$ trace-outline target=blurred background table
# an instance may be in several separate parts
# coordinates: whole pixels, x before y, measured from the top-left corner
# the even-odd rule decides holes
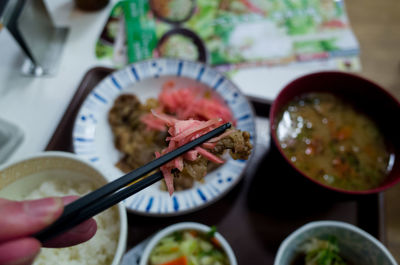
[[[400,1],[396,0],[386,0],[382,1],[370,0],[351,0],[346,2],[349,18],[354,31],[360,43],[361,51],[362,75],[377,82],[387,89],[400,100]],[[385,204],[386,224],[387,244],[390,250],[398,262],[400,262],[400,205],[398,201],[400,197],[400,185],[397,185],[385,193]]]
[[[10,159],[17,159],[43,150],[57,126],[67,107],[83,75],[91,68],[98,65],[93,51],[94,45],[108,16],[110,10],[115,0],[111,1],[107,8],[99,12],[87,13],[74,9],[72,0],[47,1],[52,15],[58,25],[67,25],[71,28],[65,48],[61,56],[60,68],[56,76],[45,78],[29,78],[21,76],[19,70],[23,57],[20,51],[6,30],[0,33],[0,118],[11,121],[20,126],[25,132],[25,140]],[[400,0],[347,0],[346,5],[352,27],[360,43],[361,51],[362,75],[380,84],[400,99]],[[396,258],[400,263],[400,205],[398,201],[400,194],[400,184],[385,192],[387,245]]]

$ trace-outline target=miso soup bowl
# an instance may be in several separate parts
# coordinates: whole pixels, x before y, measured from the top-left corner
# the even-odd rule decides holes
[[[306,75],[294,80],[283,88],[273,103],[270,112],[270,124],[273,146],[277,148],[281,156],[285,159],[287,163],[297,171],[297,175],[302,176],[312,182],[327,189],[344,194],[348,194],[353,195],[378,193],[391,187],[400,181],[400,127],[398,124],[398,117],[400,117],[400,103],[389,93],[379,85],[375,83],[357,75],[343,72],[328,71],[326,72],[319,72]],[[280,146],[276,131],[279,120],[279,116],[284,106],[297,97],[310,92],[328,92],[342,98],[354,106],[376,122],[382,133],[386,141],[390,146],[392,150],[391,168],[385,180],[380,186],[367,190],[346,190],[326,185],[315,180],[306,174],[297,169],[295,166],[285,154]]]
[[[319,221],[309,223],[299,228],[292,233],[281,243],[274,261],[274,265],[292,265],[294,260],[301,254],[299,248],[307,241],[312,238],[317,238],[322,239],[333,236],[337,239],[339,250],[339,255],[346,260],[355,264],[382,265],[397,265],[397,264],[394,258],[384,245],[371,235],[363,230],[353,225],[344,222],[332,221]]]

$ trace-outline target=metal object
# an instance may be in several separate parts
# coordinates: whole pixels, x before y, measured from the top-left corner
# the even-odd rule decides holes
[[[0,164],[6,161],[9,157],[17,148],[21,143],[24,137],[24,133],[19,127],[14,124],[9,122],[2,119],[0,119]]]
[[[0,0],[0,23],[6,27],[17,42],[27,57],[22,67],[22,73],[31,76],[40,76],[53,74],[57,71],[59,60],[69,29],[64,27],[55,27],[45,5],[44,0]]]

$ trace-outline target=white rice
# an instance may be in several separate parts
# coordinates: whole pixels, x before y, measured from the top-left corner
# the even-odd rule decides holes
[[[115,208],[111,208],[94,217],[97,223],[97,232],[93,238],[86,242],[73,247],[63,248],[42,248],[41,252],[34,262],[34,265],[52,265],[56,264],[81,265],[107,265],[111,264],[116,251],[119,232],[119,222],[118,213]],[[57,180],[45,181],[38,189],[27,195],[24,199],[35,199],[45,197],[75,195],[81,196],[96,188],[89,182],[79,182],[78,186],[69,180]]]

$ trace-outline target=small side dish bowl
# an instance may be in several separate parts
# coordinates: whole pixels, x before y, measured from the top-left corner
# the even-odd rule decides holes
[[[339,250],[339,255],[353,264],[386,265],[397,265],[397,263],[385,246],[371,235],[356,226],[347,223],[336,221],[319,221],[309,223],[301,227],[292,233],[281,243],[274,262],[274,265],[286,265],[299,264],[292,262],[302,255],[300,250],[305,243],[312,238],[325,239],[333,236],[337,239],[337,243]]]
[[[199,223],[191,222],[181,222],[183,223],[178,223],[167,227],[161,230],[154,235],[150,240],[146,246],[141,257],[139,265],[150,265],[149,261],[152,251],[158,244],[164,238],[177,232],[182,231],[195,231],[206,234],[212,230],[212,228],[208,226]],[[220,233],[216,232],[215,231],[214,236],[220,246],[225,253],[228,259],[230,265],[237,265],[237,261],[233,251],[228,243]]]
[[[63,152],[45,152],[24,159],[17,162],[12,162],[1,167],[0,170],[0,197],[15,200],[35,199],[45,197],[72,195],[80,195],[107,183],[106,179],[102,173],[85,161],[72,154]],[[43,249],[38,258],[42,261],[47,260],[48,264],[60,264],[63,262],[67,263],[72,260],[61,260],[71,253],[75,253],[71,259],[86,264],[93,264],[86,260],[79,260],[80,254],[87,255],[87,252],[92,263],[95,258],[93,255],[98,256],[98,262],[94,264],[115,265],[120,264],[123,255],[125,251],[127,239],[127,219],[126,210],[123,204],[118,204],[96,216],[98,228],[96,235],[89,241],[73,247],[61,249],[58,255],[51,252],[53,249]],[[67,251],[63,255],[61,251]]]
[[[382,87],[362,77],[353,74],[341,72],[319,72],[303,76],[286,85],[275,100],[271,108],[270,115],[270,121],[272,141],[286,161],[301,175],[307,179],[327,189],[344,194],[358,195],[359,194],[368,194],[380,192],[394,185],[400,181],[400,127],[396,125],[395,117],[400,117],[400,103]],[[350,106],[358,113],[362,113],[366,117],[374,122],[381,133],[389,155],[386,171],[386,177],[377,185],[367,188],[354,188],[356,184],[347,188],[336,187],[315,179],[303,171],[299,170],[295,164],[285,153],[278,137],[278,126],[284,109],[290,102],[303,96],[310,93],[320,93],[318,92],[331,94]],[[354,139],[360,137],[363,132],[352,136]],[[330,128],[327,119],[325,119],[326,128]],[[323,146],[327,151],[329,146]],[[361,148],[359,153],[365,153]],[[346,116],[347,113],[340,113]]]

